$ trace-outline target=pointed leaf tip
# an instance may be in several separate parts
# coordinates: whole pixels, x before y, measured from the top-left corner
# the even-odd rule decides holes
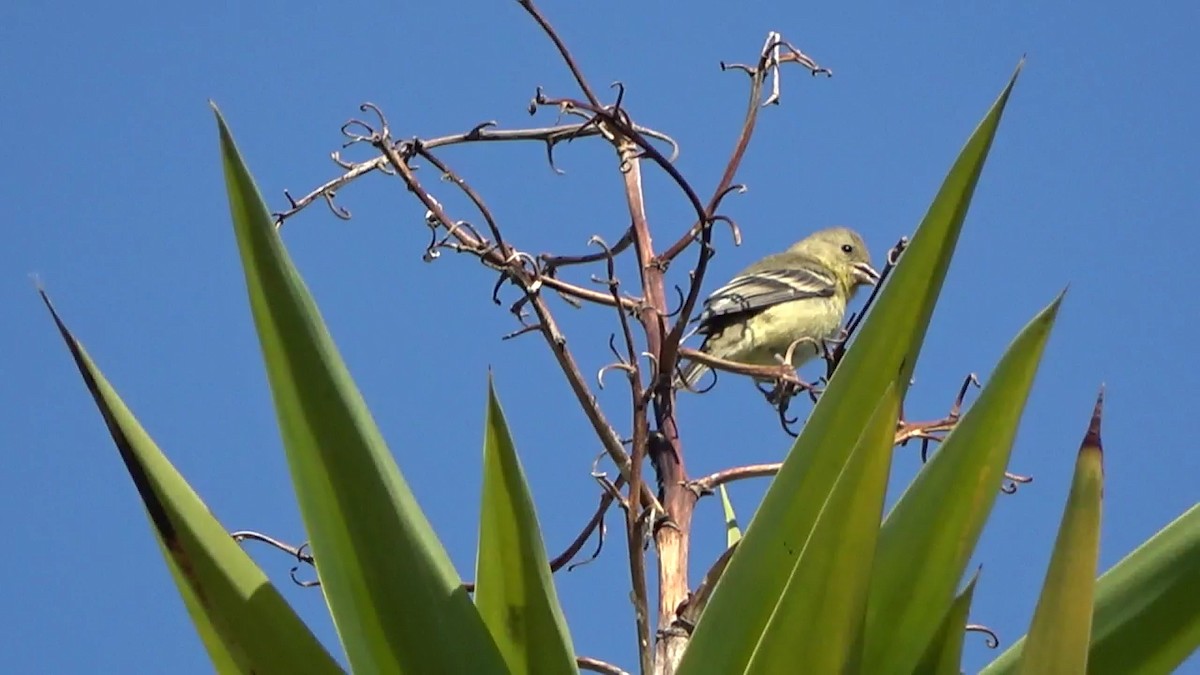
[[[52,302],[46,290],[39,285],[36,290],[49,312],[59,331],[62,336],[69,344],[73,342],[73,338]]]
[[[1100,388],[1089,425],[1083,443],[1083,448],[1094,448],[1098,451],[1102,452],[1101,434],[1101,421],[1103,408],[1104,394],[1104,385],[1102,384]]]

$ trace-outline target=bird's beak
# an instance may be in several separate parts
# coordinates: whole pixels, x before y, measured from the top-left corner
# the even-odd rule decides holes
[[[861,283],[867,285],[874,285],[878,283],[880,279],[880,275],[870,264],[861,262],[854,264],[854,274],[856,279]]]

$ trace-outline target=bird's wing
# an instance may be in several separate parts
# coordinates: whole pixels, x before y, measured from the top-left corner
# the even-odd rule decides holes
[[[836,281],[829,275],[809,269],[778,268],[763,270],[738,276],[712,293],[704,303],[705,309],[697,319],[701,324],[700,331],[715,318],[758,311],[773,305],[806,298],[834,296]]]

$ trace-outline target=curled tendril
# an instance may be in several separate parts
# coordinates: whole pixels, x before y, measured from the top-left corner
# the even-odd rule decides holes
[[[679,284],[674,284],[673,287],[677,295],[678,304],[675,308],[666,314],[666,318],[672,318],[679,315],[683,308],[686,298],[684,291]]]
[[[288,571],[292,581],[298,586],[305,588],[317,587],[321,585],[320,579],[307,580],[303,580],[298,577],[299,566],[294,566]]]
[[[648,351],[643,351],[640,355],[646,358],[650,365],[653,372],[657,372],[659,363],[658,358],[656,355]]]
[[[591,467],[590,476],[594,478],[605,476],[608,474],[599,468],[600,463],[609,457],[608,451],[602,451],[594,457]]]
[[[1005,481],[1000,490],[1006,494],[1015,494],[1019,488],[1019,485],[1033,482],[1033,476],[1028,476],[1005,472]]]
[[[975,632],[985,634],[985,644],[990,649],[997,649],[1000,643],[998,635],[991,629],[981,624],[969,624],[965,627],[967,632]]]
[[[727,196],[735,193],[740,194],[744,194],[748,191],[748,187],[743,184],[731,184],[715,196],[712,202],[712,210],[716,210]]]
[[[712,218],[712,222],[725,222],[730,228],[733,238],[735,246],[740,246],[742,242],[742,237],[740,228],[732,218],[722,215],[717,215]]]
[[[677,366],[676,372],[680,386],[691,393],[700,394],[708,393],[716,386],[719,374],[716,368],[708,368],[705,374],[712,374],[712,383],[705,387],[697,387],[687,382],[683,375],[683,370]]]
[[[961,415],[961,411],[965,398],[967,392],[972,385],[976,388],[981,388],[981,383],[978,377],[975,373],[970,373],[964,381],[961,387],[949,414],[949,418],[956,419]]]
[[[431,238],[422,256],[422,260],[427,263],[431,263],[442,255],[438,249],[438,239],[436,229],[431,228],[430,234]]]
[[[587,564],[597,559],[601,553],[604,545],[607,531],[606,525],[602,519],[597,528],[597,542],[596,549],[590,557],[584,560],[572,563],[566,567],[566,572],[571,572],[576,568]]]
[[[604,376],[608,371],[616,369],[625,371],[631,378],[635,376],[636,372],[636,367],[630,364],[621,361],[606,365],[600,368],[597,373],[597,381],[600,389],[605,389]]]
[[[356,119],[351,119],[339,127],[340,134],[349,139],[342,144],[341,148],[346,148],[359,143],[371,143],[376,137],[376,133],[375,129],[362,120]],[[362,134],[357,130],[362,129]]]
[[[484,130],[498,126],[498,122],[494,120],[482,122],[473,127],[464,137],[468,140],[477,140],[481,137]]]
[[[369,102],[364,102],[359,107],[360,111],[373,113],[376,117],[381,128],[380,135],[384,137],[390,135],[389,126],[387,119],[380,107],[373,103]]]
[[[501,337],[502,340],[510,340],[528,333],[540,330],[543,326],[540,323],[536,324],[526,325]]]
[[[794,361],[795,352],[796,348],[802,344],[810,344],[816,349],[821,349],[818,341],[808,337],[802,337],[791,342],[788,347],[783,357],[775,356],[780,362],[781,366],[785,366],[790,368]],[[796,371],[792,368],[793,373]]]
[[[332,151],[330,154],[331,159],[341,168],[345,170],[351,170],[357,167],[355,163],[342,159],[339,151]],[[295,205],[293,201],[293,206]]]
[[[335,216],[343,220],[351,220],[351,214],[349,210],[335,203],[335,191],[328,190],[320,193],[328,207]]]
[[[610,88],[617,91],[616,99],[610,108],[615,114],[618,111],[622,110],[622,104],[625,93],[625,85],[620,81],[615,81],[610,84]]]
[[[498,306],[503,304],[499,297],[500,291],[505,281],[509,279],[510,275],[505,271],[500,272],[497,280],[493,288],[491,298],[494,304]]]
[[[617,502],[624,509],[628,510],[628,504],[621,495],[619,489],[614,485],[612,481],[607,478],[607,475],[602,474],[592,476],[606,493],[612,496],[613,500]]]
[[[756,69],[748,65],[739,63],[727,63],[724,61],[720,61],[719,66],[722,72],[731,70],[745,72],[748,76],[753,77],[756,75]]]
[[[617,360],[624,360],[616,345],[616,333],[610,333],[608,344],[610,351]]]

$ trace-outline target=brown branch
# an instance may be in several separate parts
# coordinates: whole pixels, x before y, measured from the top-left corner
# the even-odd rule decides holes
[[[468,228],[457,227],[438,201],[424,188],[407,162],[411,146],[401,145],[406,154],[402,154],[390,137],[385,122],[381,121],[381,130],[373,133],[369,141],[385,155],[396,174],[425,207],[436,221],[449,230],[450,234],[468,251],[478,256],[485,264],[505,272],[521,287],[537,315],[539,328],[568,380],[572,390],[608,454],[627,481],[630,469],[630,460],[613,428],[599,407],[572,355],[566,347],[566,341],[543,298],[538,292],[543,279],[524,267],[525,258],[532,260],[531,255],[515,253],[504,259],[495,247],[488,246]],[[642,491],[648,503],[658,503],[652,493],[644,487]]]
[[[634,590],[639,658],[642,673],[650,673],[656,662],[661,663],[651,652],[650,631],[650,609],[646,589],[645,567],[640,522],[641,500],[633,488],[641,484],[641,469],[649,449],[650,435],[647,402],[641,394],[639,380],[633,401],[634,422],[633,427],[631,498],[632,507],[627,515],[627,536]],[[644,265],[652,256],[650,237],[644,206],[639,162],[629,143],[622,143],[617,147],[631,223],[635,251],[638,260],[644,298],[648,301],[639,310],[639,319],[645,331],[649,353],[656,359],[659,355],[659,310],[665,310],[665,297],[660,273],[655,284],[653,272]],[[665,563],[660,549],[659,576],[659,626],[663,626],[662,598],[671,592],[663,583]],[[661,486],[664,482],[663,469],[656,457],[652,456]],[[670,497],[660,489],[660,494],[667,502],[665,515],[672,515]],[[656,389],[653,382],[660,377],[657,366],[652,376],[651,393]],[[664,512],[660,505],[658,513]]]
[[[779,33],[771,32],[767,37],[755,68],[739,66],[752,77],[746,115],[737,139],[721,178],[714,190],[705,211],[707,215],[713,215],[723,198],[729,193],[735,176],[746,151],[756,125],[758,112],[761,107],[762,86],[768,73],[773,72],[778,68],[778,59],[776,47],[779,43]],[[694,241],[703,221],[698,221],[692,225],[688,232],[670,247],[660,256],[663,261],[669,263]],[[803,63],[813,72],[828,72],[809,59],[808,63]],[[732,68],[721,63],[722,71]]]
[[[537,257],[542,263],[546,274],[551,274],[559,267],[597,262],[605,260],[610,256],[619,255],[633,243],[632,228],[627,228],[616,244],[602,252],[573,256],[552,255],[545,253],[541,254]]]
[[[619,301],[622,306],[629,310],[636,310],[643,301],[639,298],[634,298],[626,296],[617,296],[616,300],[613,295],[584,288],[544,274],[537,278],[543,285],[565,295],[601,305],[614,306]]]
[[[547,127],[504,130],[488,128],[495,123],[485,122],[466,132],[418,141],[427,150],[460,144],[479,142],[541,142],[546,144],[553,168],[553,148],[557,143],[570,139],[601,135],[600,130],[583,123]],[[349,212],[335,205],[332,200],[337,190],[365,175],[377,171],[388,171],[389,161],[384,155],[359,163],[351,163],[341,160],[340,153],[334,152],[330,157],[345,170],[343,174],[319,186],[301,198],[294,199],[285,190],[285,196],[289,202],[289,209],[274,214],[277,227],[319,199],[326,201],[335,214],[342,219],[349,219]],[[672,149],[672,157],[678,154],[678,143],[668,135],[650,128],[638,126],[637,131],[647,137],[668,143]]]
[[[543,31],[556,47],[582,92],[592,105],[599,106],[599,100],[587,82],[567,47],[555,30],[545,18],[531,0],[517,0],[524,10],[537,22]]]
[[[643,453],[648,441],[649,429],[637,349],[626,311],[620,304],[619,281],[616,277],[615,257],[611,249],[597,236],[590,241],[603,249],[607,275],[604,280],[614,300],[627,354],[617,364],[625,366],[629,376],[633,415],[633,438],[630,469],[630,484],[626,523],[627,544],[639,650],[644,671],[650,667],[650,648],[649,605],[645,569],[645,560],[642,546],[643,536],[641,499]]]
[[[643,657],[644,672],[673,673],[686,646],[686,635],[676,635],[672,629],[677,618],[677,610],[686,600],[689,588],[687,579],[690,532],[695,496],[677,486],[687,478],[680,436],[674,415],[674,393],[671,387],[671,368],[664,353],[664,318],[668,311],[662,268],[656,264],[649,224],[646,217],[638,145],[626,140],[618,146],[627,203],[631,217],[635,251],[638,259],[645,303],[639,315],[651,354],[656,361],[655,382],[651,386],[657,431],[653,439],[647,436],[644,445],[633,447],[635,458],[649,452],[656,471],[665,507],[664,517],[669,525],[655,528],[655,540],[658,553],[658,584],[659,592],[657,612],[658,639],[654,647],[653,665],[649,661],[649,653]]]
[[[698,496],[704,496],[712,494],[714,489],[721,485],[745,479],[772,476],[778,472],[783,463],[774,463],[747,465],[722,470],[692,481],[686,486]]]
[[[501,259],[508,260],[512,257],[512,251],[504,242],[498,226],[492,213],[476,190],[444,162],[434,155],[418,141],[413,141],[411,145],[413,152],[429,162],[458,187],[470,200],[484,218],[499,250]]]
[[[631,476],[640,471],[641,459],[648,453],[655,467],[665,503],[665,517],[671,527],[656,527],[655,538],[659,555],[659,616],[660,636],[653,661],[646,647],[648,637],[643,613],[637,611],[640,659],[644,671],[673,672],[687,642],[663,628],[672,624],[687,592],[687,552],[694,495],[676,485],[686,476],[673,409],[673,391],[670,385],[671,365],[664,365],[664,359],[675,360],[671,352],[664,353],[664,318],[667,312],[662,269],[654,264],[655,257],[645,210],[641,179],[641,158],[646,157],[652,160],[678,183],[702,217],[703,206],[686,180],[667,160],[636,131],[618,104],[609,108],[570,99],[549,99],[539,91],[534,101],[534,105],[557,106],[561,111],[584,110],[592,113],[598,126],[608,132],[617,150],[642,282],[644,303],[637,316],[645,331],[649,356],[656,365],[654,380],[650,387],[657,429],[653,434],[642,434],[641,406],[635,406],[635,440],[632,451]],[[631,481],[632,498],[627,533],[630,538],[631,566],[638,566],[633,557],[641,561],[640,538],[635,524],[639,515],[639,497],[636,479]]]
[[[569,563],[578,553],[590,537],[603,522],[604,517],[613,502],[613,496],[604,491],[601,495],[599,504],[593,515],[580,533],[566,548],[563,552],[550,561],[550,568],[552,572],[557,571]],[[624,483],[624,478],[618,477],[613,483],[619,487]]]
[[[669,159],[653,146],[632,122],[625,111],[617,105],[607,107],[570,98],[558,98],[548,97],[539,89],[534,99],[534,104],[538,106],[546,106],[568,111],[586,111],[593,116],[593,123],[597,124],[604,134],[618,149],[624,141],[636,146],[636,151],[629,154],[627,159],[644,157],[652,161],[664,171],[676,184],[687,198],[699,218],[706,218],[705,207],[695,190]],[[622,164],[623,172],[628,164]]]
[[[701,362],[711,369],[749,376],[757,380],[775,381],[776,383],[789,384],[805,390],[815,388],[812,384],[799,379],[794,368],[789,362],[778,365],[758,365],[723,359],[695,349],[687,348],[680,348],[680,357]]]

